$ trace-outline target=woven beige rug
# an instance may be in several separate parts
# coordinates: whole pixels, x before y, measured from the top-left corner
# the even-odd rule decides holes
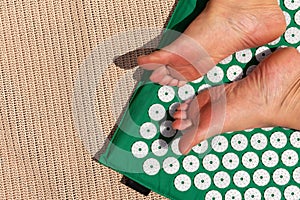
[[[91,153],[85,145],[75,124],[74,115],[72,107],[74,86],[80,67],[95,48],[104,41],[113,36],[131,29],[152,27],[163,28],[175,3],[175,0],[118,0],[78,1],[74,0],[62,1],[23,1],[0,1],[0,8],[0,148],[0,199],[149,199],[164,199],[153,192],[145,197],[120,183],[121,175],[93,161]],[[107,110],[119,103],[112,103],[116,98],[112,95],[120,78],[133,69],[121,68],[114,64],[109,65],[97,90],[97,99],[99,118],[103,132],[109,134],[115,124],[116,116]],[[131,79],[125,79],[124,90],[132,91],[134,83]],[[133,55],[127,59],[119,61],[123,66],[136,61]],[[121,106],[127,101],[129,92],[119,101]],[[128,41],[124,41],[124,45],[128,45]],[[153,36],[149,35],[149,41]]]

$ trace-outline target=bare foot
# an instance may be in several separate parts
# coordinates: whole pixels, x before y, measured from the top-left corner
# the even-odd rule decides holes
[[[179,86],[183,85],[186,81],[192,81],[207,73],[215,65],[228,56],[239,50],[259,46],[267,43],[279,37],[285,31],[286,25],[284,16],[276,0],[249,0],[245,1],[235,0],[210,0],[207,5],[204,11],[194,20],[180,37],[168,46],[147,56],[138,57],[138,62],[140,66],[148,70],[155,70],[149,79],[155,82],[164,85]]]
[[[174,116],[176,119],[173,124],[173,127],[184,132],[179,144],[180,150],[183,154],[188,153],[193,146],[210,137],[222,132],[237,131],[252,128],[256,128],[274,126],[280,126],[295,129],[300,129],[299,119],[300,115],[300,54],[295,48],[286,48],[278,50],[261,62],[251,74],[242,80],[223,86],[214,87],[201,93],[194,99],[186,103],[181,104]]]

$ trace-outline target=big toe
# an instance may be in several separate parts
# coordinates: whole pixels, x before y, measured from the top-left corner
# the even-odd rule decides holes
[[[145,69],[150,70],[154,70],[160,67],[168,64],[170,55],[169,53],[163,50],[157,50],[159,51],[155,51],[148,55],[143,55],[138,57],[137,61],[139,65],[140,66]]]

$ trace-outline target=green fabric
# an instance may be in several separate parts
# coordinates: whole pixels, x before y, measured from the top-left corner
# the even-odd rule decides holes
[[[280,6],[291,19],[286,32],[280,39],[262,47],[255,48],[238,53],[220,63],[203,78],[190,83],[181,89],[161,86],[148,81],[149,73],[145,73],[143,79],[138,86],[122,119],[120,124],[104,154],[100,155],[99,162],[123,174],[150,189],[169,198],[174,199],[230,199],[233,195],[237,200],[241,194],[242,199],[294,199],[300,199],[300,190],[298,186],[300,182],[300,171],[298,157],[300,145],[300,132],[280,127],[248,130],[230,133],[225,133],[203,142],[186,156],[178,155],[172,145],[180,133],[172,134],[173,129],[165,132],[172,137],[165,137],[160,132],[161,124],[167,120],[173,120],[168,110],[171,104],[182,101],[187,96],[209,86],[213,86],[223,83],[228,83],[235,79],[243,72],[243,77],[251,70],[253,65],[257,65],[262,58],[280,46],[291,46],[299,49],[299,16],[299,1],[280,0]],[[208,1],[186,0],[180,0],[167,28],[182,32],[188,25],[204,8]],[[149,109],[154,104],[159,104],[166,109],[165,118],[158,121],[154,120],[149,113]],[[179,169],[169,167],[176,172],[172,174],[167,173],[163,165],[164,161],[171,157],[179,161],[172,164],[179,164]],[[159,47],[160,48],[168,44],[178,36],[166,31]],[[157,144],[163,145],[162,140],[168,144],[168,149],[155,152],[151,149],[152,142],[161,138]],[[151,122],[149,135],[140,134],[141,125]],[[134,149],[138,151],[141,146],[140,159],[134,156]],[[155,173],[155,163],[159,163],[159,170]],[[144,151],[143,147],[138,144],[146,144],[148,151]],[[147,162],[152,163],[154,171],[148,167]],[[157,132],[153,137],[150,133],[155,128]],[[184,179],[185,183],[180,182],[187,176],[190,181]],[[205,185],[210,180],[210,185],[205,189]],[[205,181],[201,183],[201,174]],[[258,52],[264,50],[266,55]],[[194,168],[198,161],[199,167]],[[210,168],[210,161],[214,161]],[[257,158],[259,163],[254,164]],[[154,117],[160,116],[152,113]],[[164,111],[158,109],[159,113]],[[191,160],[192,165],[188,166]],[[205,152],[200,152],[201,148]],[[219,159],[219,164],[215,162]],[[245,181],[249,177],[249,182]]]

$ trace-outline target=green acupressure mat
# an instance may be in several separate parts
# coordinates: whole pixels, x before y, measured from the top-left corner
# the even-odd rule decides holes
[[[225,133],[202,142],[197,146],[186,156],[180,155],[178,149],[179,133],[171,128],[172,115],[177,104],[189,98],[203,89],[223,83],[231,82],[247,75],[262,59],[281,46],[291,46],[299,49],[300,33],[299,27],[300,21],[299,0],[280,0],[280,5],[285,15],[288,26],[286,32],[278,39],[261,47],[240,51],[223,60],[204,77],[195,81],[191,82],[180,88],[156,85],[148,81],[149,72],[144,73],[143,79],[138,85],[118,128],[105,152],[99,157],[99,162],[125,175],[131,179],[150,189],[171,199],[205,199],[210,200],[229,199],[236,200],[241,199],[252,200],[267,199],[273,200],[282,199],[300,199],[300,164],[299,160],[300,132],[280,127],[276,127],[248,130],[230,133]],[[182,32],[186,27],[204,8],[208,1],[186,0],[180,0],[167,28]],[[159,46],[162,47],[175,39],[167,30]]]

